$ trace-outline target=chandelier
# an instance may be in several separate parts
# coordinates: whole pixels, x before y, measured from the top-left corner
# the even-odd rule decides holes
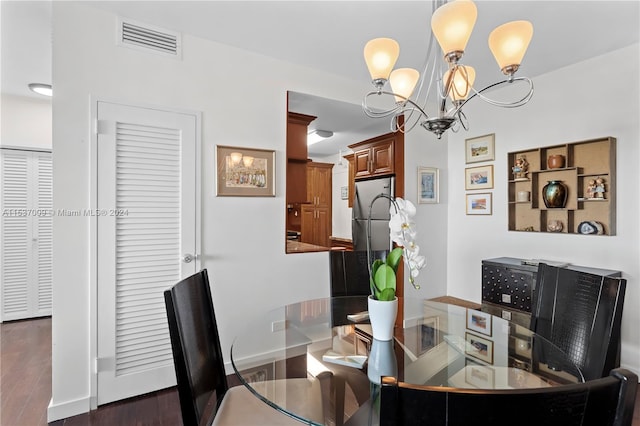
[[[468,131],[468,121],[461,108],[475,96],[492,105],[502,107],[518,107],[527,103],[533,95],[533,82],[527,77],[513,77],[520,65],[533,34],[533,25],[527,21],[515,21],[504,24],[494,29],[489,36],[489,46],[502,72],[507,78],[477,90],[473,86],[475,74],[475,69],[460,62],[477,18],[477,8],[471,0],[456,0],[448,3],[444,0],[434,0],[428,48],[422,75],[416,69],[404,68],[392,70],[399,55],[399,45],[394,39],[380,38],[369,40],[364,49],[365,60],[376,90],[370,92],[365,95],[362,106],[367,116],[374,118],[391,117],[391,130],[405,132],[412,130],[418,124],[436,135],[439,140],[448,128],[455,132],[461,127]],[[528,85],[527,93],[523,97],[513,101],[499,101],[488,97],[483,92],[501,85],[517,82]],[[387,95],[395,97],[395,105],[384,111],[369,106],[368,99],[375,95]],[[433,98],[432,89],[436,91],[437,114],[430,115],[425,111],[428,99]],[[436,53],[434,38],[438,41],[444,55]],[[391,91],[384,90],[388,80]]]

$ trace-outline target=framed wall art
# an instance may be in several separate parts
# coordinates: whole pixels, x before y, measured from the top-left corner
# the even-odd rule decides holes
[[[495,138],[495,134],[490,134],[464,140],[465,141],[465,154],[467,164],[471,163],[487,161],[493,161],[495,158],[494,150]]]
[[[484,334],[490,336],[492,335],[492,318],[491,314],[484,312],[472,309],[467,309],[466,316],[466,328],[469,330]]]
[[[264,196],[271,197],[275,196],[275,151],[269,150],[224,146],[217,145],[216,150],[216,156],[217,196]]]
[[[418,167],[418,180],[417,184],[418,192],[418,201],[420,204],[427,203],[439,203],[439,171],[437,168],[423,167]]]
[[[436,347],[439,343],[439,316],[428,317],[423,319],[419,327],[418,340],[418,354],[421,355]]]
[[[466,194],[466,215],[492,215],[492,193],[473,193],[471,194]]]
[[[465,169],[465,190],[488,189],[493,189],[493,165],[486,165],[488,166],[471,167]]]
[[[493,341],[486,339],[474,334],[467,332],[465,336],[466,345],[465,346],[465,353],[488,364],[493,364]]]
[[[493,389],[495,386],[495,370],[491,367],[480,365],[470,360],[466,360],[465,371],[465,379],[466,383],[474,387],[482,389]]]

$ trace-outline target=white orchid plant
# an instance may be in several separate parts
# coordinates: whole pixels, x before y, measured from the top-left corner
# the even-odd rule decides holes
[[[426,264],[426,258],[419,254],[419,246],[415,243],[416,229],[413,219],[416,213],[416,208],[410,201],[399,198],[393,198],[385,194],[380,194],[371,201],[368,228],[367,249],[371,294],[374,299],[384,301],[391,301],[395,299],[396,291],[396,273],[402,257],[410,272],[409,281],[416,290],[421,287],[414,281],[420,271]],[[378,198],[386,198],[391,201],[389,226],[390,230],[390,238],[397,246],[383,259],[376,259],[372,264],[370,243],[371,235],[370,223],[371,207]]]

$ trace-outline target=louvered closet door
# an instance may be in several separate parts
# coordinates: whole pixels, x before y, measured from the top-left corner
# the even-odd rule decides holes
[[[38,152],[3,149],[1,163],[1,185],[2,191],[0,202],[2,209],[0,259],[0,277],[0,320],[5,321],[51,315],[52,210],[52,173],[51,154],[47,152]]]
[[[175,385],[175,377],[164,302],[163,292],[183,278],[196,272],[198,261],[184,262],[184,256],[197,254],[196,191],[196,161],[196,116],[192,115],[99,102],[98,109],[98,319],[98,405]]]

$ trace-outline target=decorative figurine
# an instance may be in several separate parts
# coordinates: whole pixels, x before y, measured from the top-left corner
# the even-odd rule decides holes
[[[548,231],[551,232],[562,232],[563,228],[563,223],[559,220],[549,220],[547,226]]]
[[[586,194],[588,199],[592,199],[595,198],[596,190],[596,182],[594,179],[590,179],[588,182],[587,190],[587,194]]]
[[[526,179],[526,175],[528,171],[528,163],[525,156],[523,155],[516,158],[515,163],[512,169],[514,175],[514,179]]]
[[[605,187],[604,179],[600,177],[597,177],[595,181],[595,191],[594,198],[599,199],[604,199]]]

